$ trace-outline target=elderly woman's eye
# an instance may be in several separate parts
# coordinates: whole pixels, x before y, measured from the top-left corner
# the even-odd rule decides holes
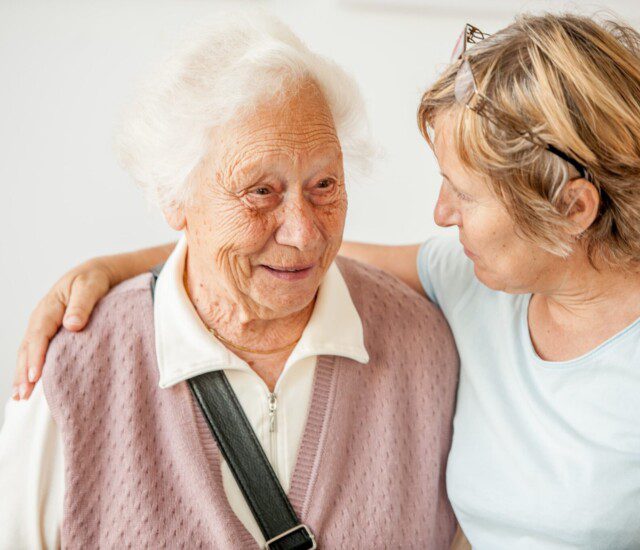
[[[269,185],[259,185],[247,190],[243,195],[247,205],[253,208],[271,208],[280,202],[280,192]]]
[[[325,189],[329,188],[333,185],[334,181],[332,179],[326,178],[321,180],[316,184],[316,188],[321,189]]]

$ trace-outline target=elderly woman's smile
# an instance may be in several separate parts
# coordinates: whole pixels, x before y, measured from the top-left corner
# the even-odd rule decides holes
[[[307,80],[293,85],[280,96],[243,113],[228,123],[212,130],[206,155],[191,177],[191,197],[182,208],[164,211],[173,227],[185,230],[188,244],[187,279],[194,303],[205,323],[231,335],[239,329],[238,325],[299,315],[308,319],[316,292],[341,243],[347,206],[341,149],[328,105],[314,82]]]
[[[294,281],[303,279],[310,275],[312,270],[315,266],[315,264],[311,264],[306,266],[301,265],[286,267],[279,267],[267,265],[262,265],[258,266],[265,269],[274,276],[282,280]]]

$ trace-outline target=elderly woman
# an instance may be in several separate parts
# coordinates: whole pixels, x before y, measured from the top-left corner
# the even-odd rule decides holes
[[[436,237],[414,247],[387,247],[346,243],[341,251],[393,273],[440,306],[453,330],[462,363],[447,479],[448,493],[460,524],[475,548],[640,548],[640,357],[640,101],[640,34],[616,22],[600,24],[584,16],[524,16],[508,27],[489,37],[469,25],[456,46],[453,63],[424,95],[419,110],[419,124],[440,165],[443,181],[434,216],[438,225],[458,228],[459,242]],[[48,335],[56,329],[68,304],[66,323],[80,329],[93,304],[118,272],[135,273],[146,258],[123,257],[80,268],[62,280],[53,292],[63,297],[63,305],[39,307],[26,340],[33,347],[19,363],[18,378],[27,394],[26,365],[33,367],[36,380]],[[161,248],[148,254],[163,256]]]
[[[314,534],[318,545],[328,548],[373,548],[383,543],[391,547],[442,548],[450,544],[456,524],[444,491],[444,460],[450,444],[450,426],[457,375],[457,356],[452,338],[437,308],[390,276],[347,259],[334,262],[341,241],[347,205],[342,156],[361,150],[360,99],[352,81],[333,64],[307,50],[282,24],[268,18],[226,21],[186,46],[145,89],[125,118],[119,141],[125,166],[160,205],[170,226],[184,233],[157,280],[153,302],[149,273],[124,282],[102,299],[84,333],[60,332],[50,344],[42,391],[37,391],[28,404],[11,403],[0,440],[1,547],[244,548],[264,546],[267,533],[245,499],[246,479],[240,484],[231,472],[230,448],[219,449],[186,382],[203,373],[222,370],[300,521]],[[286,537],[269,548],[308,548],[312,545]],[[231,454],[248,453],[246,448],[231,448]]]

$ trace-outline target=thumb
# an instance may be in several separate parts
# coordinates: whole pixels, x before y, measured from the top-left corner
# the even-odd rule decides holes
[[[94,277],[89,277],[80,275],[74,279],[71,289],[69,300],[66,309],[63,321],[64,327],[71,331],[77,331],[81,330],[85,327],[96,304],[109,290],[109,285],[107,281],[103,281]]]

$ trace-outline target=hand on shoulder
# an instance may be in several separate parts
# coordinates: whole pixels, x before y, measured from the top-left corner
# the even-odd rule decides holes
[[[85,327],[96,304],[116,282],[108,263],[99,258],[88,261],[70,270],[55,284],[38,304],[30,316],[26,332],[18,350],[17,364],[13,384],[12,398],[16,400],[29,398],[36,383],[40,379],[48,347],[51,340],[62,326],[71,331],[80,331]]]

